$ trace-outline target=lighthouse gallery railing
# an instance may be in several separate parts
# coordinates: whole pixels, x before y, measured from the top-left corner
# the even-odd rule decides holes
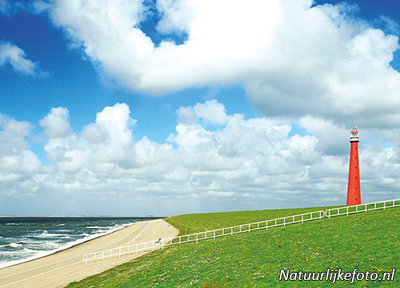
[[[179,236],[172,238],[158,240],[141,243],[85,254],[83,256],[83,262],[88,263],[89,261],[100,260],[111,257],[120,257],[127,254],[147,252],[168,246],[192,242],[196,242],[208,239],[214,239],[218,237],[253,231],[275,227],[288,225],[298,223],[303,223],[308,221],[317,220],[324,218],[328,218],[353,214],[396,207],[400,207],[400,199],[395,199],[393,200],[381,201],[364,204],[334,208],[323,211],[323,210],[290,216],[267,220],[218,229],[202,232]]]

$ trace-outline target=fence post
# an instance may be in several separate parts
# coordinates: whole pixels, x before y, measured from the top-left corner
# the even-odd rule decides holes
[[[286,224],[303,223],[309,220],[328,218],[335,216],[349,215],[353,213],[367,212],[367,211],[379,209],[383,209],[400,206],[400,197],[399,199],[376,202],[357,205],[352,206],[348,206],[317,211],[268,220],[224,228],[187,235],[179,236],[175,238],[162,239],[161,242],[150,241],[143,243],[139,243],[126,246],[122,246],[107,250],[84,254],[82,256],[82,262],[87,264],[93,260],[98,260],[116,256],[118,252],[118,257],[130,253],[136,253],[137,255],[139,251],[145,251],[150,249],[155,250],[159,245],[163,250],[164,246],[178,244],[182,244],[188,242],[196,241],[196,243],[201,240],[212,238],[216,239],[217,235],[216,231],[222,231],[218,236],[225,236],[230,234],[231,236],[235,233],[252,232],[250,231],[262,229],[261,223],[265,222],[265,229],[268,230],[269,226],[269,221],[271,221],[271,228],[272,227],[282,226],[278,224],[278,220],[283,220],[283,226],[286,227]],[[292,222],[285,222],[288,218],[292,218]],[[234,228],[236,228],[239,227],[239,232],[234,232]],[[337,214],[331,215],[331,211],[337,211]],[[304,215],[309,215],[310,218],[305,219]],[[314,213],[319,213],[319,216],[314,217]],[[376,205],[383,203],[383,207]],[[204,233],[204,238],[201,238],[202,233]],[[355,210],[350,211],[350,208],[354,209],[355,206]],[[208,236],[212,231],[213,235]],[[364,211],[359,207],[364,207]],[[342,212],[344,208],[347,212]],[[247,225],[248,230],[244,229]],[[301,220],[297,218],[301,216]],[[228,233],[224,233],[226,229]],[[194,234],[196,239],[193,239]],[[142,249],[138,247],[141,245]],[[253,229],[251,225],[254,225]],[[188,239],[185,241],[182,239]]]

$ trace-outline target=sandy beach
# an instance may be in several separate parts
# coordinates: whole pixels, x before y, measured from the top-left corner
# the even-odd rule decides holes
[[[165,239],[176,236],[179,232],[176,228],[170,225],[162,219],[139,222],[110,234],[97,238],[51,255],[13,266],[0,269],[0,287],[25,287],[36,288],[45,287],[49,288],[54,287],[64,287],[70,283],[101,272],[123,263],[127,262],[144,254],[145,253],[132,253],[118,257],[118,256],[86,263],[82,262],[82,254],[98,251],[155,240],[161,238]]]

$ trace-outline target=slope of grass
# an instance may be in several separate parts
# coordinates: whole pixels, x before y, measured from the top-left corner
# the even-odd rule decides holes
[[[243,224],[257,222],[269,219],[272,219],[311,212],[314,211],[325,210],[333,207],[313,207],[309,208],[285,209],[249,211],[213,213],[189,214],[171,217],[163,220],[165,220],[180,230],[180,235],[182,235],[222,228]]]
[[[274,287],[330,287],[332,283],[323,281],[311,282],[301,281],[293,282],[277,281],[281,269],[324,272],[328,269],[340,269],[350,273],[356,268],[360,271],[380,272],[390,271],[394,268],[400,269],[400,208],[392,208],[384,211],[376,211],[297,224],[231,236],[174,246],[163,250],[155,251],[140,258],[100,274],[88,278],[78,283],[72,283],[67,287]],[[187,233],[228,226],[249,222],[293,214],[304,213],[308,209],[298,209],[289,211],[279,210],[191,215],[185,215],[166,219],[171,223],[178,226],[182,232]],[[353,283],[352,287],[400,287],[400,275],[396,275],[394,282],[371,282],[362,281]],[[348,287],[350,283],[339,280],[334,287]]]

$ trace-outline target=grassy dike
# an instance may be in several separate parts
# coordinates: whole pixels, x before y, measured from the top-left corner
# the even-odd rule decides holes
[[[346,217],[337,217],[281,227],[223,237],[216,239],[178,245],[150,253],[131,262],[119,266],[98,275],[93,276],[76,283],[71,283],[67,288],[78,287],[331,287],[332,283],[323,281],[311,282],[302,281],[292,282],[278,281],[280,270],[284,268],[293,271],[306,271],[325,272],[327,268],[334,269],[340,268],[346,272],[351,272],[356,268],[361,271],[379,272],[380,276],[385,271],[397,270],[394,282],[362,281],[353,283],[351,287],[400,287],[400,207],[357,214]],[[318,208],[295,209],[182,215],[165,219],[170,223],[179,228],[182,234],[197,232],[313,211],[321,209]],[[344,281],[335,283],[332,287],[348,287],[350,283]]]

